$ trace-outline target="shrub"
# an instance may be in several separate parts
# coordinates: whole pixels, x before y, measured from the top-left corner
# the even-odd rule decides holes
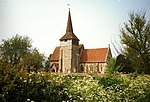
[[[98,83],[98,84],[103,86],[103,88],[109,87],[114,85],[118,85],[122,83],[123,83],[123,81],[115,76],[111,75],[109,75],[101,77]]]
[[[0,75],[0,87],[1,85],[0,91],[0,101],[3,102],[18,102],[22,101],[25,102],[28,100],[34,101],[37,102],[41,102],[45,101],[48,102],[49,100],[57,102],[68,100],[68,96],[65,91],[65,85],[62,83],[60,83],[55,80],[51,79],[51,75],[48,74],[44,72],[38,73],[33,72],[29,73],[25,71],[21,72],[15,71],[14,68],[9,68],[11,67],[6,68],[2,68],[1,66]]]
[[[11,68],[13,67],[8,65],[2,64],[0,64],[0,101],[3,102],[18,102],[22,101],[24,102],[28,101],[41,102],[60,102],[65,101],[63,102],[70,101],[77,102],[81,101],[86,102],[118,102],[122,101],[133,102],[149,102],[150,98],[150,75],[143,75],[135,73],[131,74],[119,74],[121,73],[110,75],[96,76],[77,74],[52,74],[44,72],[37,72],[39,73],[31,72],[29,73],[25,71],[20,71],[14,70],[17,68]]]

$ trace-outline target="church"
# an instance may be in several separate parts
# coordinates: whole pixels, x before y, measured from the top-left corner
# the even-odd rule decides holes
[[[110,46],[109,46],[106,48],[99,48],[85,49],[83,44],[79,44],[79,38],[74,34],[73,29],[71,16],[70,9],[69,10],[68,19],[67,23],[66,32],[59,40],[60,40],[60,46],[56,47],[50,59],[50,66],[53,72],[60,73],[97,73],[104,74],[104,71],[106,67],[107,63],[106,63],[108,59],[112,56],[111,53]]]

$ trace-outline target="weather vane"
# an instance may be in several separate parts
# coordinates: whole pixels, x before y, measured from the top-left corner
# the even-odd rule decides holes
[[[70,10],[71,4],[67,4],[69,9],[70,12]]]

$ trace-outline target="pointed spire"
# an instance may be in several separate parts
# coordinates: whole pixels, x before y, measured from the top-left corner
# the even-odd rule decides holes
[[[75,35],[73,32],[72,22],[71,17],[70,9],[69,7],[69,11],[67,24],[66,33],[60,40],[61,41],[70,39],[74,40],[72,39],[79,41],[79,40]]]
[[[73,30],[71,17],[70,8],[69,9],[68,20],[67,24],[66,33],[68,32],[72,32],[73,34]]]

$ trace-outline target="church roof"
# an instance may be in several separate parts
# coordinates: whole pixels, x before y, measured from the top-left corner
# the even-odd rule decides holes
[[[78,40],[79,42],[79,40],[73,32],[73,30],[72,23],[70,10],[69,9],[68,19],[66,31],[66,33],[61,39],[60,37],[60,41],[66,40],[70,40],[70,39],[74,40]]]
[[[107,57],[109,50],[109,48],[97,48],[95,49],[84,49],[81,57],[81,61],[79,62],[106,62]]]
[[[79,61],[84,63],[85,62],[106,62],[106,60],[108,56],[109,48],[97,48],[95,49],[83,49],[83,51],[81,55],[81,60]],[[53,61],[59,61],[59,53],[60,49],[59,51],[60,47],[56,47],[52,55],[50,60]],[[81,44],[79,45],[78,46],[79,49],[84,46]]]
[[[59,55],[60,47],[56,47],[50,59],[52,61],[58,61],[59,59]]]

